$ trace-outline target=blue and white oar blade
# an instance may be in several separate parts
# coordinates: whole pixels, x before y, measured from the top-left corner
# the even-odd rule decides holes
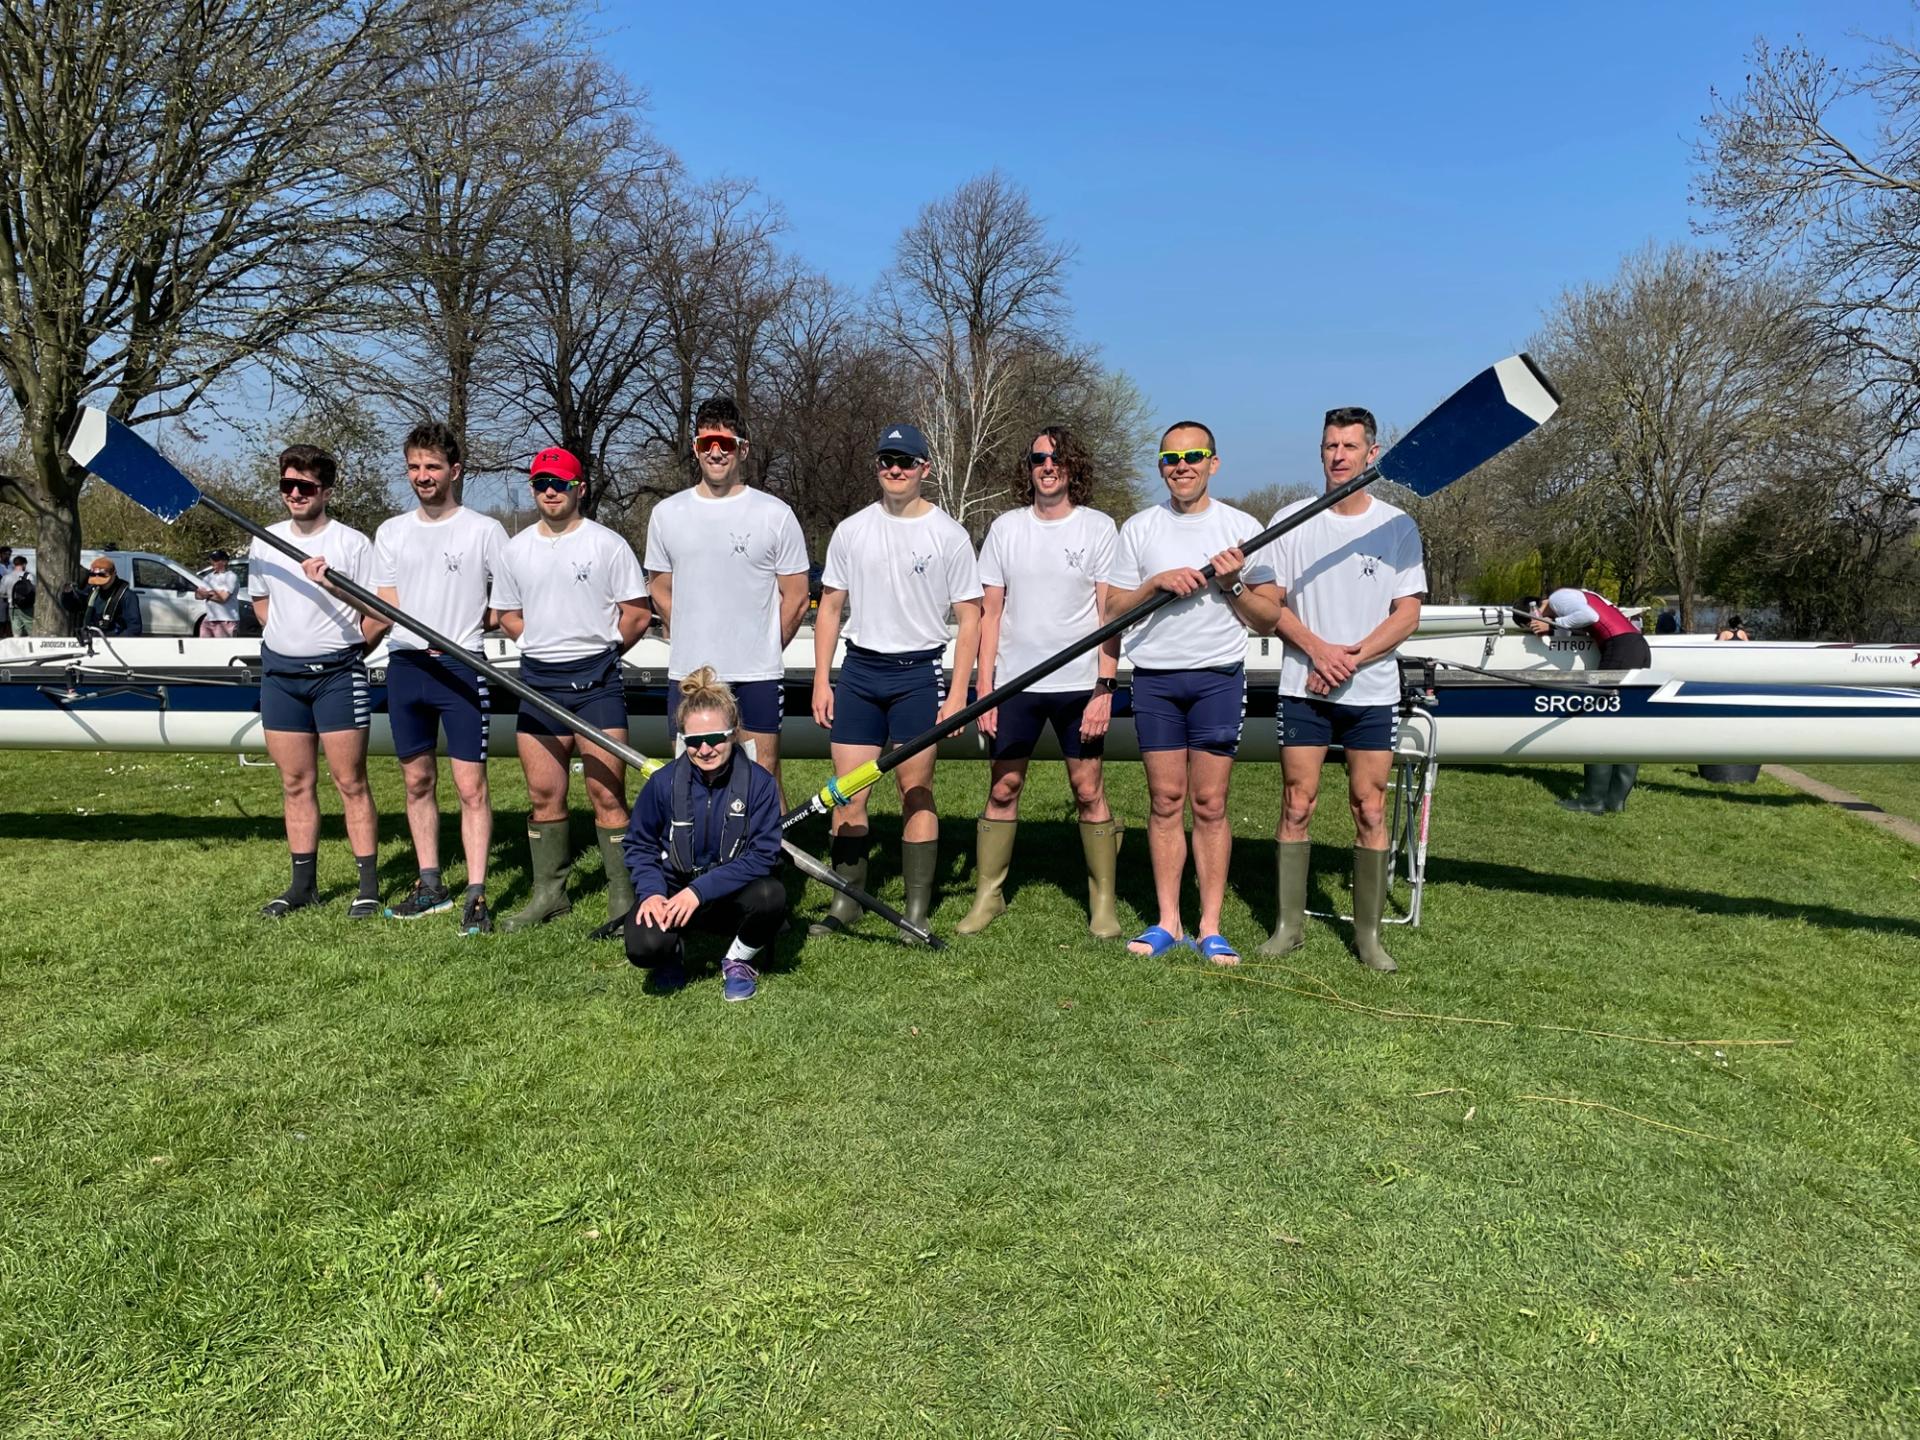
[[[164,521],[172,523],[201,499],[200,491],[186,476],[128,427],[95,407],[85,407],[69,443],[68,453],[74,461]]]
[[[1382,458],[1377,466],[1383,478],[1423,496],[1432,494],[1480,466],[1544,423],[1560,407],[1560,396],[1529,356],[1523,353],[1505,359],[1477,375],[1405,435]]]

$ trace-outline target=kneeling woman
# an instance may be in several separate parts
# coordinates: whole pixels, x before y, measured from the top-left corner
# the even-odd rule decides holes
[[[625,929],[626,951],[633,964],[654,970],[657,982],[670,988],[684,980],[683,932],[689,928],[733,936],[722,962],[725,999],[744,1002],[756,993],[758,975],[752,962],[778,931],[787,913],[787,898],[778,873],[782,860],[781,797],[771,774],[735,751],[740,714],[733,693],[705,666],[682,679],[677,725],[686,745],[684,753],[649,777],[633,809],[623,848],[638,904]]]

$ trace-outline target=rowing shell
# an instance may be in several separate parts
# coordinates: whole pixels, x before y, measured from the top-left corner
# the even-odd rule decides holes
[[[1401,748],[1409,754],[1436,751],[1444,764],[1532,761],[1810,762],[1920,760],[1920,686],[1796,685],[1677,676],[1667,663],[1676,646],[1647,671],[1569,673],[1571,665],[1515,666],[1506,680],[1421,668],[1402,718]],[[257,642],[142,639],[96,643],[91,656],[73,642],[17,640],[0,643],[0,748],[262,752]],[[631,740],[644,754],[670,754],[667,712],[676,696],[665,675],[665,645],[644,641],[629,654],[626,671]],[[1241,759],[1276,760],[1277,647],[1272,641],[1251,641]],[[811,719],[811,668],[787,676],[781,753],[792,758],[827,758],[827,735]],[[1130,690],[1122,683],[1106,752],[1111,758],[1136,758]],[[371,656],[372,750],[390,754],[381,651]],[[972,729],[938,749],[942,759],[982,759],[987,743]],[[496,748],[512,741],[514,720],[511,697],[497,695],[490,740]],[[1763,647],[1726,644],[1686,648],[1714,655]],[[489,653],[511,666],[517,658],[505,642],[488,642]],[[1438,635],[1418,640],[1423,653],[1455,642]],[[1036,754],[1055,756],[1050,732]],[[1477,645],[1486,637],[1456,636]]]

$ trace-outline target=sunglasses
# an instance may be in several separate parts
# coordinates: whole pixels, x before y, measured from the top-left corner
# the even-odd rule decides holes
[[[114,572],[106,570],[90,570],[89,575],[94,578],[103,579],[109,579],[113,577]]]
[[[1030,468],[1040,468],[1051,461],[1061,468],[1065,468],[1060,462],[1056,452],[1047,452],[1031,451],[1028,457]]]
[[[284,495],[297,494],[304,497],[315,495],[323,488],[319,482],[310,480],[283,478],[280,482],[280,492]]]
[[[1165,468],[1183,463],[1195,467],[1214,455],[1214,450],[1201,448],[1182,451],[1165,451],[1158,453],[1158,465]]]
[[[563,493],[570,491],[577,482],[549,475],[539,475],[531,478],[529,482],[530,488],[536,495],[552,492]]]
[[[739,448],[740,440],[735,436],[720,434],[711,434],[697,437],[694,443],[695,454],[713,453],[732,454]]]
[[[886,453],[877,456],[877,465],[884,470],[910,470],[924,462],[918,457],[893,453]]]
[[[688,734],[683,737],[687,749],[715,749],[731,740],[732,736],[730,732],[712,732],[700,734]]]

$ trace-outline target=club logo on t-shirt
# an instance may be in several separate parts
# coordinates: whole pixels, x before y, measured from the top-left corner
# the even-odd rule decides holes
[[[574,562],[572,566],[575,583],[585,584],[591,579],[592,561],[585,562]]]
[[[914,550],[911,554],[912,563],[911,567],[913,575],[926,575],[928,566],[935,557],[933,552],[923,555]]]
[[[740,534],[728,531],[732,547],[732,553],[736,555],[745,555],[751,538],[751,531]]]
[[[443,562],[447,573],[456,574],[461,570],[462,556],[458,551],[443,551]]]
[[[1085,547],[1078,549],[1065,548],[1064,553],[1067,565],[1072,569],[1078,571],[1082,570],[1085,553]]]
[[[1371,578],[1375,576],[1381,557],[1366,555],[1362,555],[1362,575],[1367,578]]]

